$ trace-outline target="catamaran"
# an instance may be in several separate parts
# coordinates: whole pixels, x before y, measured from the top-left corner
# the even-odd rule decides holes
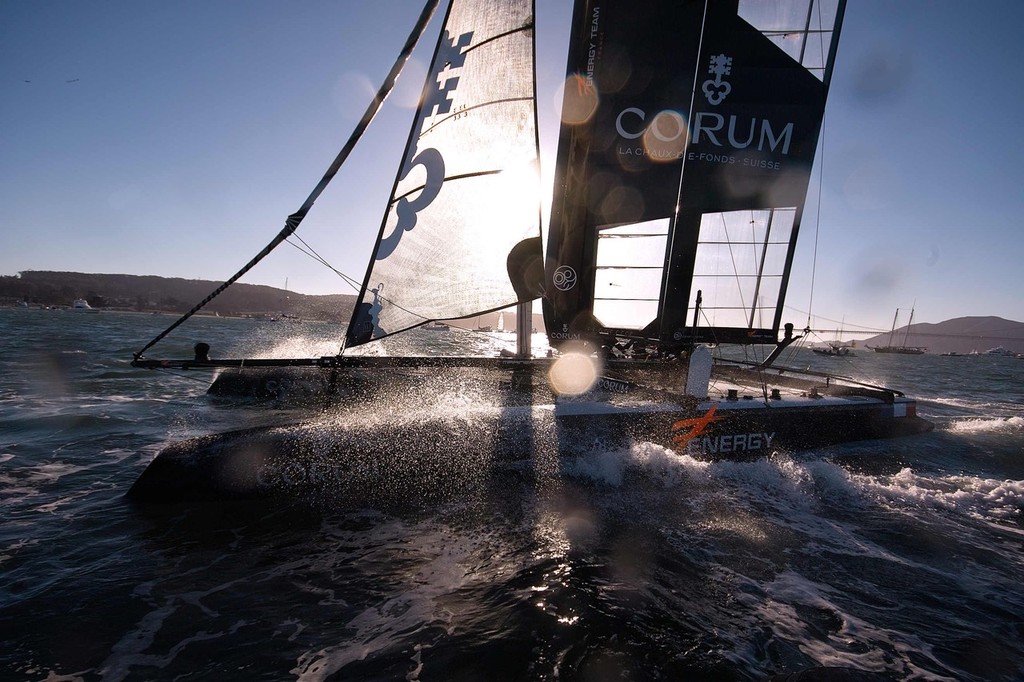
[[[603,449],[651,443],[684,456],[758,458],[776,452],[850,441],[921,433],[931,426],[916,414],[916,402],[897,390],[778,366],[779,356],[803,335],[781,319],[845,7],[844,1],[577,0],[574,8],[546,254],[541,237],[533,5],[532,0],[451,0],[391,195],[339,355],[291,360],[156,360],[143,354],[183,319],[135,355],[136,367],[221,368],[210,392],[271,398],[304,397],[330,407],[298,423],[250,428],[178,442],[160,452],[128,493],[144,501],[307,494],[313,480],[332,490],[378,485],[415,487],[426,480],[447,480],[454,468],[485,473],[500,463],[527,461],[537,466]],[[517,305],[517,350],[497,357],[413,357],[358,354],[359,347],[442,320],[473,318]],[[256,261],[294,231],[358,138],[355,133],[312,195]],[[437,4],[432,0],[358,129],[365,129]],[[542,304],[551,357],[531,357],[532,300]],[[710,348],[763,351],[754,359],[714,357]]]

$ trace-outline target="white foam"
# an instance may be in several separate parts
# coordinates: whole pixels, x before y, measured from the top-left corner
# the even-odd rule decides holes
[[[919,475],[909,468],[905,468],[893,476],[855,476],[866,491],[891,502],[955,510],[977,518],[1006,520],[1019,519],[1024,508],[1024,481],[989,479],[966,475],[928,476]]]
[[[307,335],[303,333],[294,333],[302,328],[289,323],[270,325],[256,329],[238,344],[239,348],[247,357],[264,358],[288,358],[334,356],[339,351],[338,334],[316,335]]]
[[[992,433],[1024,433],[1024,417],[1016,416],[1012,417],[999,417],[959,419],[952,422],[948,430],[954,433],[969,434]]]
[[[979,410],[984,409],[990,405],[989,403],[984,403],[976,401],[967,400],[962,398],[946,397],[934,397],[927,400],[930,402],[946,406]]]
[[[98,670],[106,681],[116,682],[127,678],[131,673],[131,667],[137,665],[155,666],[162,669],[174,655],[168,657],[142,653],[151,646],[157,633],[167,618],[177,610],[173,604],[173,598],[169,598],[166,602],[143,616],[134,629],[126,633],[112,648],[110,654]]]

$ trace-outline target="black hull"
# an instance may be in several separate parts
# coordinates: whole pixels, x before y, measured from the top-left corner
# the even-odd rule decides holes
[[[877,353],[890,354],[921,355],[926,353],[925,349],[912,347],[872,347],[872,350]]]
[[[177,442],[161,452],[127,493],[131,500],[143,503],[166,503],[221,499],[285,498],[313,503],[391,503],[464,494],[467,482],[485,483],[495,470],[549,470],[567,459],[647,441],[698,459],[756,459],[780,451],[792,451],[852,441],[913,435],[930,430],[932,425],[916,416],[914,401],[891,394],[873,397],[851,389],[853,396],[792,393],[768,401],[739,391],[734,398],[700,400],[659,390],[646,390],[627,384],[572,400],[553,400],[535,365],[518,371],[499,368],[420,372],[396,368],[384,373],[386,383],[372,372],[353,376],[336,388],[351,396],[367,391],[373,399],[352,401],[309,422],[276,427],[259,427]],[[291,384],[311,391],[311,375]],[[267,387],[262,379],[253,385]]]

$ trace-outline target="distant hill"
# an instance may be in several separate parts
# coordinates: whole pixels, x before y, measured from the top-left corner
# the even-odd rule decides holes
[[[896,329],[892,334],[892,340],[890,345],[890,334],[886,333],[858,342],[861,346],[901,345],[926,347],[929,353],[968,353],[974,350],[981,352],[1000,346],[1008,350],[1020,353],[1024,352],[1024,323],[993,316],[983,317],[961,317],[938,323],[914,323],[909,329],[905,326]]]
[[[153,311],[185,313],[219,286],[222,282],[120,274],[99,274],[46,271],[24,271],[15,276],[0,276],[0,305],[13,305],[18,301],[25,301],[34,306],[70,307],[75,299],[85,298],[93,308],[110,310]],[[235,283],[203,308],[202,313],[230,316],[277,316],[288,314],[307,320],[319,320],[348,323],[356,300],[354,293],[316,296],[301,294],[269,286]],[[499,325],[499,313],[489,313],[451,323],[456,326],[472,330],[486,326],[496,329]],[[506,330],[514,330],[516,315],[510,312],[503,315]],[[533,327],[543,330],[543,316],[538,313],[533,316]]]
[[[184,313],[218,287],[221,282],[152,276],[42,271],[24,271],[15,276],[0,276],[0,305],[13,305],[17,301],[26,301],[32,305],[69,307],[76,298],[84,298],[94,307],[102,309]],[[247,316],[292,314],[304,319],[348,323],[356,300],[353,294],[310,296],[264,285],[234,284],[206,306],[202,312],[227,316]],[[896,329],[892,335],[892,345],[924,346],[931,353],[984,351],[1000,346],[1014,352],[1024,353],[1024,323],[991,316],[957,318],[938,323],[918,323]],[[498,326],[498,313],[492,313],[452,323],[467,329]],[[859,346],[890,346],[888,332],[858,342]],[[515,326],[515,313],[505,313],[504,317],[505,329],[512,330]],[[539,312],[534,315],[533,325],[543,331],[543,319]]]
[[[99,274],[41,271],[24,271],[15,276],[0,276],[0,302],[11,305],[18,301],[25,301],[32,305],[68,307],[76,298],[85,298],[94,308],[116,310],[156,311],[184,313],[216,289],[222,282],[119,274]],[[302,318],[348,322],[356,297],[348,294],[310,296],[263,285],[235,284],[223,292],[204,308],[204,312],[230,316],[291,314]]]

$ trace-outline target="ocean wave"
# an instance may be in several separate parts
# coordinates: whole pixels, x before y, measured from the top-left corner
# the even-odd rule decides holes
[[[768,583],[755,586],[756,594],[764,593],[768,598],[749,598],[743,590],[738,593],[760,617],[759,622],[770,624],[775,638],[798,643],[800,651],[823,667],[884,674],[888,677],[898,672],[900,677],[951,680],[955,678],[934,676],[928,669],[920,667],[922,657],[926,655],[933,667],[941,669],[942,665],[927,653],[928,647],[915,635],[878,625],[857,617],[839,604],[843,596],[827,584],[817,582],[791,570],[783,570]],[[914,657],[903,655],[908,651],[916,653]],[[754,668],[760,662],[755,659],[750,662]]]
[[[968,434],[991,433],[1024,433],[1024,417],[1016,416],[1012,417],[994,417],[957,419],[952,421],[948,428],[949,432]]]
[[[34,433],[45,434],[50,438],[56,433],[63,432],[72,433],[77,437],[92,431],[110,432],[132,425],[128,421],[106,415],[98,415],[86,414],[77,411],[72,412],[69,407],[67,412],[56,414],[38,415],[21,417],[3,420],[0,425],[6,435]]]
[[[854,473],[837,464],[821,459],[797,459],[783,455],[746,462],[732,461],[703,462],[649,443],[643,443],[627,449],[615,449],[567,461],[563,465],[563,474],[602,485],[625,489],[632,471],[638,473],[664,489],[685,490],[691,506],[721,509],[723,504],[733,513],[747,512],[770,518],[772,524],[793,528],[828,545],[844,545],[836,519],[830,518],[827,509],[842,509],[847,512],[876,505],[880,501],[887,506],[895,504],[905,508],[950,510],[977,520],[1019,523],[1024,521],[1024,481],[1008,479],[1004,480],[967,475],[942,475],[919,473],[908,467],[887,475]],[[863,552],[867,549],[852,539],[845,551]],[[708,516],[701,523],[722,524],[722,518]]]
[[[690,475],[705,470],[711,463],[696,460],[688,455],[681,455],[656,444],[643,442],[628,448],[604,450],[565,460],[562,467],[562,472],[571,477],[589,479],[598,483],[614,486],[622,485],[629,469],[644,470],[650,475],[658,477],[666,488],[675,487]]]
[[[879,497],[893,502],[953,510],[981,519],[1020,520],[1024,506],[1024,481],[989,479],[966,475],[933,476],[916,473],[910,468],[904,468],[895,475],[882,477],[862,476],[853,477],[868,491]]]
[[[932,398],[918,400],[919,404],[935,404],[947,407],[953,407],[967,410],[993,412],[993,411],[1014,413],[1021,411],[1021,404],[1007,401],[972,399],[961,397],[934,397]]]

